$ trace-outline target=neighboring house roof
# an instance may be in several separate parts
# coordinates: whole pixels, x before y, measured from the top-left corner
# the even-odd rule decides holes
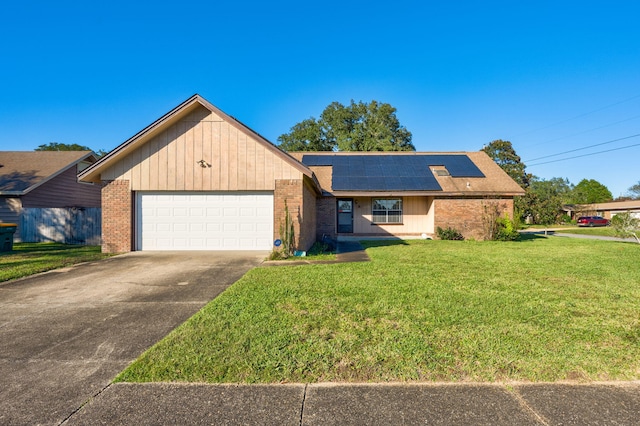
[[[368,195],[372,194],[399,195],[426,195],[430,194],[444,196],[506,196],[523,195],[525,191],[483,152],[461,152],[439,153],[415,152],[338,152],[298,152],[291,154],[314,171],[324,191],[337,196],[344,195]]]
[[[97,160],[94,153],[90,151],[0,151],[0,195],[8,195],[19,196],[24,195],[47,182],[70,168],[82,162],[92,163]]]
[[[640,210],[640,200],[627,200],[625,201],[615,201],[602,203],[586,204],[569,204],[564,206],[564,211],[619,211],[636,210]]]
[[[103,157],[99,161],[80,173],[80,180],[90,182],[99,182],[101,172],[151,139],[198,108],[203,107],[222,118],[228,123],[242,132],[250,134],[261,144],[308,177],[320,188],[315,177],[310,169],[263,137],[233,117],[223,112],[196,93],[191,97],[120,145]]]

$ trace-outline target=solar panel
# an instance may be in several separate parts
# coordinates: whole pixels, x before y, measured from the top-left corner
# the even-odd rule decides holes
[[[452,177],[484,177],[484,175],[467,155],[461,154],[371,155],[318,155],[310,154],[302,156],[302,162],[308,166],[333,166],[332,175],[332,189],[339,191],[438,191],[442,189],[430,169],[431,166],[444,166]]]
[[[471,160],[467,155],[459,154],[444,154],[442,155],[428,155],[426,160],[430,166],[441,165],[446,167],[452,177],[484,177],[484,175],[476,165]]]
[[[309,155],[305,154],[302,158],[302,163],[308,166],[331,166],[333,163],[333,155]]]

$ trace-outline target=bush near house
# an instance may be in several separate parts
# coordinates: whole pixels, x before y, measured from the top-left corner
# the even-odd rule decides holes
[[[460,232],[453,228],[449,227],[445,229],[442,228],[438,226],[436,232],[438,239],[443,240],[464,240],[464,237]]]

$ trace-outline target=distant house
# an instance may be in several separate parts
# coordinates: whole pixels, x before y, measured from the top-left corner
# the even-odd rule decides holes
[[[635,217],[640,218],[640,200],[628,200],[624,201],[614,201],[601,203],[587,204],[577,204],[565,205],[563,209],[572,219],[576,219],[581,216],[591,216],[595,215],[604,217],[610,219],[616,215],[616,214],[629,212]]]
[[[78,173],[98,160],[92,151],[0,151],[0,222],[17,223],[18,227],[15,237],[15,241],[32,242],[53,241],[58,242],[99,244],[100,228],[101,189],[99,185],[80,183],[77,178]]]
[[[102,184],[103,252],[124,252],[134,250],[269,250],[278,244],[287,205],[293,221],[296,249],[305,250],[322,237],[395,236],[400,238],[433,236],[438,227],[454,227],[469,238],[482,239],[486,208],[497,208],[500,214],[513,215],[513,197],[525,194],[523,190],[483,152],[421,153],[287,153],[198,95],[194,95],[123,143],[80,174],[80,180]]]

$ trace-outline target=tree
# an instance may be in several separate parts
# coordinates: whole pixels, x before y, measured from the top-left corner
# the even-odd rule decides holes
[[[628,188],[628,192],[629,196],[633,199],[640,199],[640,181],[637,183]]]
[[[611,225],[615,230],[617,235],[624,238],[635,237],[636,242],[640,244],[640,238],[637,236],[640,232],[640,219],[636,218],[629,212],[616,214],[611,220]]]
[[[582,179],[574,188],[571,195],[571,202],[575,204],[590,204],[610,201],[614,198],[606,186],[592,179]]]
[[[349,106],[345,106],[338,102],[334,102],[325,108],[318,120],[312,117],[293,126],[289,132],[278,137],[279,146],[285,151],[414,151],[415,148],[411,141],[412,135],[405,127],[401,126],[395,114],[396,109],[389,104],[372,101],[370,103],[356,102],[352,100]]]
[[[51,142],[48,144],[42,144],[37,147],[34,151],[93,151],[92,149],[86,146],[81,145],[77,144],[67,144],[55,142]],[[102,150],[97,150],[99,151],[94,151],[98,157],[106,156],[106,151]]]
[[[533,198],[527,194],[530,180],[534,177],[526,173],[524,164],[516,153],[511,142],[499,139],[493,141],[481,149],[491,158],[515,181],[525,190],[525,197],[516,197],[514,200],[514,218],[517,217],[518,221],[529,215],[528,210],[528,204]]]
[[[563,211],[562,207],[567,201],[573,189],[568,179],[558,178],[553,178],[549,180],[540,179],[536,177],[532,177],[524,198],[525,210],[523,214],[532,218],[534,223],[547,225],[557,223]]]
[[[499,139],[493,141],[481,149],[486,153],[513,179],[524,189],[528,186],[531,176],[526,174],[525,169],[525,165],[515,151],[511,142]]]

